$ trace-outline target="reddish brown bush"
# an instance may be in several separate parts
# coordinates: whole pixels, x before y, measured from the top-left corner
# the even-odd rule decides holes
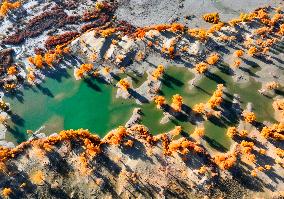
[[[71,40],[76,37],[76,36],[80,34],[77,32],[66,32],[60,35],[57,35],[51,36],[47,39],[45,43],[45,47],[48,49],[50,49],[60,44],[66,43],[67,42]]]
[[[65,25],[66,24],[73,24],[80,20],[78,16],[68,16],[62,9],[57,6],[51,9],[51,10],[44,12],[41,14],[28,21],[27,25],[23,29],[18,31],[14,34],[5,38],[3,42],[6,44],[18,44],[24,41],[25,37],[26,38],[34,37],[39,35],[44,31],[50,28],[57,28]]]

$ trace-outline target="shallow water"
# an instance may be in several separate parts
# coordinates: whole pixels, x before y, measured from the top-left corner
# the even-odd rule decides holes
[[[194,130],[195,126],[191,123],[182,119],[175,119],[163,125],[160,124],[163,114],[162,110],[157,109],[154,103],[150,103],[141,105],[137,105],[134,100],[115,99],[116,89],[114,86],[105,84],[101,81],[94,79],[89,79],[77,81],[66,71],[66,75],[60,79],[56,78],[47,78],[45,82],[38,87],[27,88],[23,90],[23,101],[22,103],[15,99],[7,99],[11,104],[12,112],[18,115],[11,124],[10,133],[7,134],[8,140],[20,143],[27,139],[26,130],[30,129],[34,131],[45,125],[45,134],[50,134],[65,129],[74,129],[83,128],[88,129],[102,137],[110,130],[126,123],[130,117],[134,108],[138,107],[142,108],[143,116],[141,123],[147,126],[153,134],[163,133],[170,130],[177,125],[183,126],[184,132],[190,133]],[[218,83],[224,83],[229,90],[230,94],[236,93],[240,94],[243,108],[245,108],[247,102],[253,102],[256,115],[259,121],[265,120],[274,121],[271,100],[262,96],[256,92],[260,88],[260,84],[252,81],[247,85],[242,85],[234,84],[230,76],[220,71],[203,78],[194,89],[189,89],[188,82],[195,76],[185,68],[179,68],[171,66],[167,68],[162,83],[161,94],[165,96],[168,104],[170,104],[172,95],[178,93],[183,96],[185,104],[192,108],[194,104],[207,101],[215,90]],[[221,125],[213,121],[205,121],[206,133],[206,139],[211,146],[225,150],[229,148],[230,144],[230,139],[225,135],[225,131],[229,124],[234,125],[236,121],[231,121]],[[146,74],[141,77],[131,74],[127,74],[133,78],[133,86],[138,88],[146,79]],[[233,99],[229,96],[225,98],[229,102]],[[119,77],[126,77],[125,73]]]

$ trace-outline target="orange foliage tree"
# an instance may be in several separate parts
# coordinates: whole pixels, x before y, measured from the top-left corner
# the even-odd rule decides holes
[[[251,123],[255,121],[256,121],[256,117],[255,113],[248,111],[244,110],[246,111],[243,111],[242,115],[245,121],[249,123]]]
[[[221,169],[226,170],[227,170],[234,166],[237,160],[236,154],[234,153],[230,154],[224,154],[218,155],[214,157],[214,161]]]
[[[128,90],[130,88],[130,84],[126,78],[122,79],[118,82],[117,86],[118,84],[118,87],[124,90]]]
[[[0,16],[4,16],[7,15],[7,14],[9,11],[10,10],[19,8],[21,6],[21,2],[19,1],[17,1],[13,3],[8,2],[8,0],[3,0],[3,1],[0,7]]]
[[[213,65],[217,63],[219,61],[220,57],[217,53],[214,53],[210,55],[207,59],[207,63],[211,65]]]
[[[274,124],[269,127],[268,126],[264,126],[261,131],[261,135],[266,138],[270,138],[278,140],[284,140],[284,133],[283,135],[284,129],[284,124],[282,123],[278,123],[280,124]]]
[[[208,36],[208,34],[206,30],[204,29],[188,29],[188,34],[193,37],[200,40],[201,42],[202,40],[202,42],[207,40]]]
[[[237,50],[234,52],[234,56],[237,57],[242,57],[244,55],[244,51],[242,50]]]
[[[166,104],[166,100],[165,97],[161,96],[156,96],[154,97],[154,101],[156,104],[158,109],[159,109],[164,105]]]
[[[195,65],[195,69],[197,72],[197,73],[201,74],[205,73],[208,69],[208,64],[204,62],[200,62],[202,63],[199,63]]]
[[[223,94],[223,88],[224,88],[223,84],[218,84],[217,86],[217,90],[214,92],[212,96],[207,103],[209,106],[209,107],[213,109],[214,108],[220,105],[223,100],[222,96]]]
[[[115,145],[119,145],[123,139],[127,134],[126,128],[122,126],[118,127],[117,129],[113,130],[106,135],[104,139],[104,142]]]
[[[227,130],[227,137],[228,135],[231,139],[232,138],[238,134],[238,131],[236,127],[229,127]]]
[[[164,66],[162,65],[158,65],[158,67],[153,71],[152,76],[156,81],[158,79],[163,75],[164,71]]]
[[[44,183],[45,177],[43,171],[38,170],[31,174],[30,178],[32,183],[38,185],[42,185]]]
[[[200,114],[204,112],[205,110],[205,104],[203,103],[198,103],[200,104],[195,104],[193,107],[193,111]]]
[[[171,106],[175,111],[180,112],[182,107],[183,101],[182,95],[181,97],[179,94],[175,94],[177,95],[173,95],[172,99],[172,103]]]
[[[204,21],[211,23],[213,23],[215,24],[219,23],[220,20],[219,13],[215,12],[216,13],[208,13],[204,15],[203,16]]]
[[[2,195],[5,197],[9,197],[11,195],[12,191],[12,189],[10,188],[4,188],[2,191]]]
[[[274,81],[266,83],[264,87],[265,87],[265,89],[269,90],[273,90],[279,88],[280,86],[281,85],[277,82]]]
[[[235,61],[234,59],[233,67],[235,68],[239,68],[241,64],[242,63],[240,59],[236,59]]]
[[[250,56],[254,56],[258,51],[258,49],[257,48],[253,46],[252,48],[251,46],[248,50],[247,54]]]
[[[18,71],[16,66],[10,66],[7,70],[7,74],[9,75],[13,75],[17,74]]]

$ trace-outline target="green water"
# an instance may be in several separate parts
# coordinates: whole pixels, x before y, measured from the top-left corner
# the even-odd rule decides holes
[[[18,115],[11,124],[10,134],[8,134],[8,140],[19,143],[27,139],[26,129],[35,131],[43,125],[45,125],[45,134],[50,134],[65,129],[76,129],[81,128],[88,129],[102,137],[110,130],[126,123],[135,107],[140,107],[143,113],[143,117],[141,123],[147,126],[153,134],[162,133],[168,131],[178,125],[183,127],[184,132],[189,133],[193,131],[195,127],[194,124],[182,119],[175,119],[163,125],[160,124],[163,114],[162,110],[157,109],[153,102],[141,105],[137,105],[133,99],[125,100],[115,98],[116,89],[113,85],[109,85],[95,79],[90,79],[77,81],[69,74],[70,77],[62,77],[59,82],[58,78],[47,78],[45,82],[41,84],[39,88],[34,87],[23,89],[23,101],[22,103],[15,99],[5,99],[11,103],[12,112]],[[244,109],[247,102],[253,102],[255,112],[259,121],[268,120],[273,122],[272,100],[261,95],[256,92],[260,87],[260,84],[254,81],[242,86],[233,83],[232,78],[219,70],[211,76],[203,78],[194,89],[189,89],[188,83],[194,76],[185,68],[179,68],[171,66],[166,69],[166,73],[162,82],[161,94],[165,96],[168,104],[170,104],[172,95],[178,93],[183,96],[184,102],[189,108],[198,103],[207,101],[215,90],[218,83],[224,83],[229,90],[230,94],[237,93],[241,96],[242,106]],[[229,138],[225,135],[225,131],[228,126],[234,125],[236,121],[231,121],[221,125],[213,121],[205,121],[206,133],[206,139],[211,146],[223,150],[227,150],[231,143]],[[146,74],[141,77],[131,73],[120,75],[120,77],[130,76],[133,80],[133,86],[138,88],[146,79]],[[228,95],[225,99],[229,104],[232,99]]]
[[[116,90],[114,86],[108,85],[95,79],[91,79],[75,81],[73,77],[69,77],[67,78],[63,78],[60,82],[51,78],[47,78],[45,82],[40,85],[41,88],[34,87],[23,90],[23,103],[18,102],[16,99],[11,100],[7,99],[11,104],[12,110],[13,113],[18,115],[23,121],[18,121],[12,124],[10,138],[14,142],[21,142],[27,138],[25,131],[29,129],[35,131],[43,125],[45,125],[44,133],[49,134],[65,129],[72,129],[85,128],[102,136],[108,131],[120,125],[123,125],[131,115],[132,110],[135,106],[135,102],[126,101],[114,98]],[[140,81],[144,81],[145,77],[135,77],[137,80],[137,85]]]
[[[225,85],[228,90],[228,94],[225,94],[225,100],[224,104],[231,107],[232,97],[233,93],[239,94],[241,101],[241,106],[244,110],[248,102],[253,102],[253,110],[256,114],[257,120],[261,122],[265,121],[276,122],[273,116],[274,115],[274,111],[272,107],[272,99],[266,97],[256,92],[261,88],[261,84],[252,79],[246,84],[238,84],[234,83],[232,77],[226,73],[226,68],[214,71],[211,75],[203,77],[201,81],[193,89],[189,89],[188,85],[188,81],[193,78],[193,74],[189,73],[186,68],[180,68],[170,67],[167,71],[168,77],[164,78],[167,80],[163,85],[162,92],[170,103],[171,101],[171,96],[177,93],[181,94],[185,104],[191,107],[196,104],[202,102],[206,102],[210,98],[217,87],[217,84],[221,83]],[[216,122],[209,120],[205,122],[206,136],[205,138],[210,145],[216,149],[226,151],[230,147],[231,139],[225,135],[227,127],[236,125],[238,121],[234,116],[232,111],[229,118],[224,122],[220,120]],[[186,131],[191,132],[194,126],[187,122],[183,126]],[[182,122],[178,122],[178,124],[182,124]],[[224,64],[222,67],[226,67]]]

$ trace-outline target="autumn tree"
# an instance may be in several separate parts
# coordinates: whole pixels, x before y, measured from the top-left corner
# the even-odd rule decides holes
[[[33,172],[30,177],[32,183],[37,185],[41,185],[43,184],[45,179],[45,175],[44,175],[43,171],[39,170],[34,172]]]
[[[204,113],[206,105],[203,103],[198,103],[200,104],[195,104],[193,107],[193,111],[200,114]]]
[[[203,127],[196,127],[193,133],[193,135],[195,135],[199,137],[204,137],[205,133],[205,128]]]
[[[171,106],[175,111],[180,112],[181,112],[182,104],[183,104],[183,100],[182,96],[181,96],[178,94],[174,95],[173,95],[172,99],[172,103]]]
[[[236,127],[229,127],[227,130],[227,134],[226,132],[227,136],[229,136],[231,138],[235,137],[238,133],[238,131]]]
[[[233,53],[235,57],[242,57],[244,55],[244,51],[242,50],[237,50]]]
[[[204,22],[205,21],[211,23],[217,24],[217,22],[218,24],[220,20],[219,13],[215,12],[216,13],[210,13],[203,15]]]
[[[10,188],[4,188],[2,191],[2,195],[5,197],[9,197],[12,193],[12,189]]]
[[[256,117],[255,113],[248,111],[246,111],[246,110],[242,112],[242,115],[245,121],[249,123],[252,123],[256,121]]]
[[[212,96],[207,103],[211,109],[212,109],[220,105],[223,100],[222,96],[223,94],[223,88],[224,88],[223,84],[218,84],[217,86],[217,90],[215,91],[214,92]]]
[[[214,53],[210,55],[207,59],[207,63],[211,65],[213,65],[217,63],[219,61],[220,57],[217,53]]]
[[[235,61],[234,59],[233,66],[235,68],[239,68],[241,64],[242,63],[240,59],[236,59]]]
[[[7,70],[7,74],[9,75],[13,75],[17,74],[18,71],[16,66],[10,66]]]
[[[166,104],[166,100],[165,97],[161,96],[156,96],[154,97],[154,101],[156,104],[158,109],[162,108],[162,106]]]
[[[270,90],[274,90],[280,87],[280,84],[278,82],[272,81],[271,82],[267,82],[264,87],[266,88],[264,89]]]
[[[16,1],[12,3],[7,0],[3,0],[3,1],[0,7],[0,16],[3,16],[7,15],[10,10],[16,9],[20,7],[21,6],[21,2],[20,1]]]
[[[202,42],[206,41],[208,38],[208,32],[204,29],[188,29],[188,34],[193,37],[200,40]]]
[[[258,52],[258,49],[257,48],[253,46],[252,48],[251,46],[248,50],[247,54],[252,57],[253,56]]]
[[[124,90],[128,90],[130,88],[130,84],[127,79],[128,78],[123,78],[125,79],[121,79],[117,84],[118,87]]]
[[[164,71],[164,66],[162,65],[158,65],[158,67],[153,71],[152,76],[156,81],[158,79],[163,75]]]
[[[237,157],[235,153],[230,153],[232,154],[224,154],[218,155],[214,157],[214,162],[223,170],[227,170],[234,166],[237,160]]]
[[[201,74],[205,73],[208,69],[208,64],[204,62],[200,62],[202,63],[199,63],[195,65],[195,69],[197,72],[197,73]]]

